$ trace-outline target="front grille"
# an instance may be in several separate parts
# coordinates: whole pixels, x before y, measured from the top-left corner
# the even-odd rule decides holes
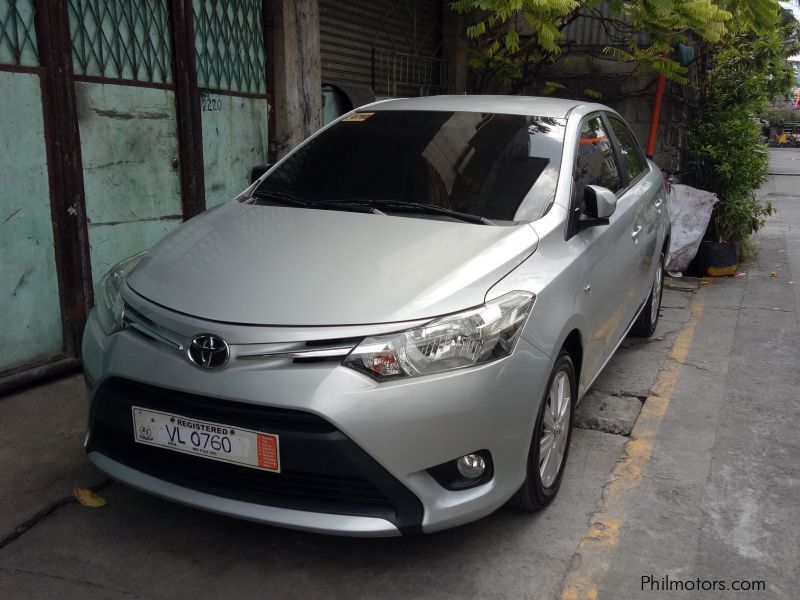
[[[272,433],[285,432],[326,433],[336,431],[335,427],[323,418],[308,412],[219,399],[153,386],[118,378],[107,381],[97,393],[101,398],[108,396],[118,403],[122,402],[197,418],[203,420],[217,422]]]
[[[91,434],[87,452],[96,451],[141,472],[174,484],[221,497],[264,505],[336,514],[380,517],[388,520],[406,532],[418,530],[422,519],[422,505],[416,497],[354,443],[325,419],[303,411],[280,409],[223,400],[174,391],[116,378],[104,383],[95,393],[91,414]],[[275,473],[198,457],[134,442],[131,408],[134,406],[280,435],[281,473]]]
[[[98,422],[93,429],[92,448],[119,462],[150,475],[182,486],[216,495],[264,505],[290,506],[301,509],[328,512],[345,510],[345,514],[362,514],[367,512],[376,516],[385,516],[386,511],[393,512],[391,503],[371,482],[356,478],[284,470],[279,474],[192,456],[135,443],[132,435]],[[369,507],[379,508],[377,513]]]

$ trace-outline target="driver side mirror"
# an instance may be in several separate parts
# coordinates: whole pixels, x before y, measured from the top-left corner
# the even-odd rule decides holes
[[[254,183],[265,173],[274,165],[271,163],[267,163],[259,165],[253,167],[250,172],[250,184]]]
[[[617,202],[616,195],[610,190],[604,187],[593,185],[586,185],[584,193],[584,197],[581,206],[578,224],[581,229],[597,226],[609,224],[609,219],[616,210]]]

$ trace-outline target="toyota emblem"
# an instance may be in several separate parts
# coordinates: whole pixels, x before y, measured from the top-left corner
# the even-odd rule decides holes
[[[195,365],[203,369],[214,370],[224,367],[228,363],[230,353],[228,345],[221,337],[211,334],[201,334],[195,336],[191,341],[187,350],[187,355],[190,362]]]

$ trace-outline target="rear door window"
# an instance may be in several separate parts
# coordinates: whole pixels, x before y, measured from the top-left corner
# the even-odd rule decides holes
[[[629,180],[632,181],[636,179],[647,170],[647,163],[642,151],[635,137],[626,124],[614,116],[608,114],[608,119],[612,129],[617,139],[621,156],[626,167]]]

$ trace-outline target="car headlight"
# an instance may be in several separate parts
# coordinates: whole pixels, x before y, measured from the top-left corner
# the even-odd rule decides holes
[[[368,374],[378,380],[383,380],[426,375],[483,364],[509,355],[513,349],[534,303],[535,297],[532,293],[518,291],[509,293],[482,306],[459,313],[436,319],[421,327],[390,335],[366,338],[343,360],[343,365]]]
[[[121,294],[123,285],[128,275],[147,252],[141,252],[118,263],[103,276],[100,283],[96,300],[97,315],[101,326],[107,336],[122,329],[125,304]]]

